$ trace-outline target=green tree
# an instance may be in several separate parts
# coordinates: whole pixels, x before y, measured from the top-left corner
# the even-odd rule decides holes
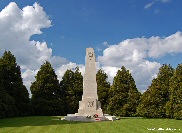
[[[28,92],[22,81],[20,68],[17,64],[16,62],[16,58],[12,55],[10,51],[9,52],[5,51],[4,55],[0,58],[0,91],[1,99],[0,101],[2,113],[4,117],[23,116],[30,115],[31,107],[29,96]]]
[[[166,117],[166,104],[168,100],[169,102],[169,82],[171,78],[173,75],[174,70],[170,65],[164,64],[159,70],[159,72],[156,78],[152,80],[152,83],[148,90],[142,95],[140,104],[138,107],[137,111],[140,116],[155,118],[162,118]]]
[[[101,103],[102,109],[104,113],[107,113],[107,108],[109,101],[108,103],[109,98],[109,94],[110,84],[107,80],[108,76],[104,71],[100,69],[100,71],[99,69],[96,75],[97,87],[98,98]]]
[[[83,77],[79,71],[79,69],[77,66],[75,72],[71,71],[73,70],[67,70],[62,78],[62,81],[60,83],[62,94],[64,98],[65,107],[64,111],[65,109],[65,114],[72,114],[77,112],[79,107],[79,101],[81,101],[81,99],[83,91]]]
[[[127,105],[126,103],[123,107],[124,116],[136,116],[136,110],[139,104],[140,100],[141,93],[137,90],[134,79],[132,77],[130,73],[129,78],[130,82],[128,96],[127,101]]]
[[[113,81],[113,86],[112,84],[109,94],[110,92],[109,110],[110,114],[113,114],[119,116],[134,116],[136,112],[136,107],[137,107],[140,95],[140,94],[137,89],[135,83],[134,79],[132,77],[130,72],[123,66],[122,67],[120,71],[119,69]]]
[[[64,112],[63,105],[63,101],[61,97],[60,96],[60,89],[59,82],[56,75],[54,70],[51,65],[47,60],[41,67],[36,76],[36,81],[32,83],[30,89],[32,93],[32,104],[33,104],[36,115],[62,115]]]
[[[0,98],[1,96],[0,101],[0,118],[12,117],[17,116],[17,107],[15,106],[15,102],[13,98],[13,97],[10,96],[3,87],[1,83],[0,88]]]
[[[167,103],[166,106],[166,114],[168,118],[170,118],[181,119],[182,121],[182,64],[179,64],[176,69],[173,76],[172,77],[170,81],[169,89],[170,99]]]
[[[79,105],[79,101],[81,101],[83,92],[83,75],[82,77],[80,70],[79,72],[79,67],[76,67],[74,74],[74,94],[73,99],[74,97],[74,108],[75,108],[74,112],[78,112]]]

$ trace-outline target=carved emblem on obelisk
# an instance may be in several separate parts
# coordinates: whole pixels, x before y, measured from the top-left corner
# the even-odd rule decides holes
[[[89,57],[93,57],[93,52],[88,52],[88,55]]]

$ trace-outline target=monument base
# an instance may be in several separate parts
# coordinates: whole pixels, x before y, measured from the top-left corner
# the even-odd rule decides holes
[[[104,116],[95,118],[94,117],[82,116],[77,116],[77,114],[68,114],[68,115],[61,119],[61,120],[74,121],[90,122],[101,121],[113,121],[117,119],[115,118],[117,117],[108,115]]]
[[[90,115],[92,116],[96,114],[100,117],[104,116],[103,115],[103,113],[101,107],[100,101],[96,100],[98,99],[92,98],[85,98],[81,101],[79,101],[79,103],[78,116],[86,116]]]
[[[83,109],[79,109],[78,112],[78,116],[86,116],[91,115],[92,116],[96,114],[100,117],[104,116],[103,115],[102,109],[95,110]]]
[[[106,121],[109,120],[105,117],[89,118],[88,118],[84,116],[66,116],[64,120],[71,121],[76,121],[89,122],[102,121]]]

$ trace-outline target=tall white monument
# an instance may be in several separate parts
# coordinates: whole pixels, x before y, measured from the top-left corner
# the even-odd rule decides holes
[[[104,116],[102,111],[100,102],[98,100],[97,90],[96,73],[96,64],[94,50],[93,48],[86,48],[86,61],[85,72],[83,80],[83,90],[82,101],[79,101],[78,117],[79,116],[85,116],[97,114],[100,117]]]
[[[111,120],[115,120],[116,118],[117,117],[106,115],[108,116],[104,116],[102,111],[100,102],[98,100],[97,90],[96,73],[96,66],[94,50],[93,48],[86,48],[86,61],[85,72],[83,80],[83,90],[82,101],[79,101],[79,106],[78,113],[73,114],[69,114],[62,120],[75,121],[95,121],[99,120],[100,121]],[[88,116],[94,116],[97,115],[97,118],[90,118],[89,120]]]

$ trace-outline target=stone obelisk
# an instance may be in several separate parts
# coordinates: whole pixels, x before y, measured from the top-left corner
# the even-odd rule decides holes
[[[104,116],[102,111],[100,102],[98,100],[97,90],[96,73],[96,64],[94,50],[93,48],[86,48],[86,61],[85,72],[83,80],[83,90],[82,101],[79,101],[78,117],[79,116],[85,116],[97,114],[100,117]]]

